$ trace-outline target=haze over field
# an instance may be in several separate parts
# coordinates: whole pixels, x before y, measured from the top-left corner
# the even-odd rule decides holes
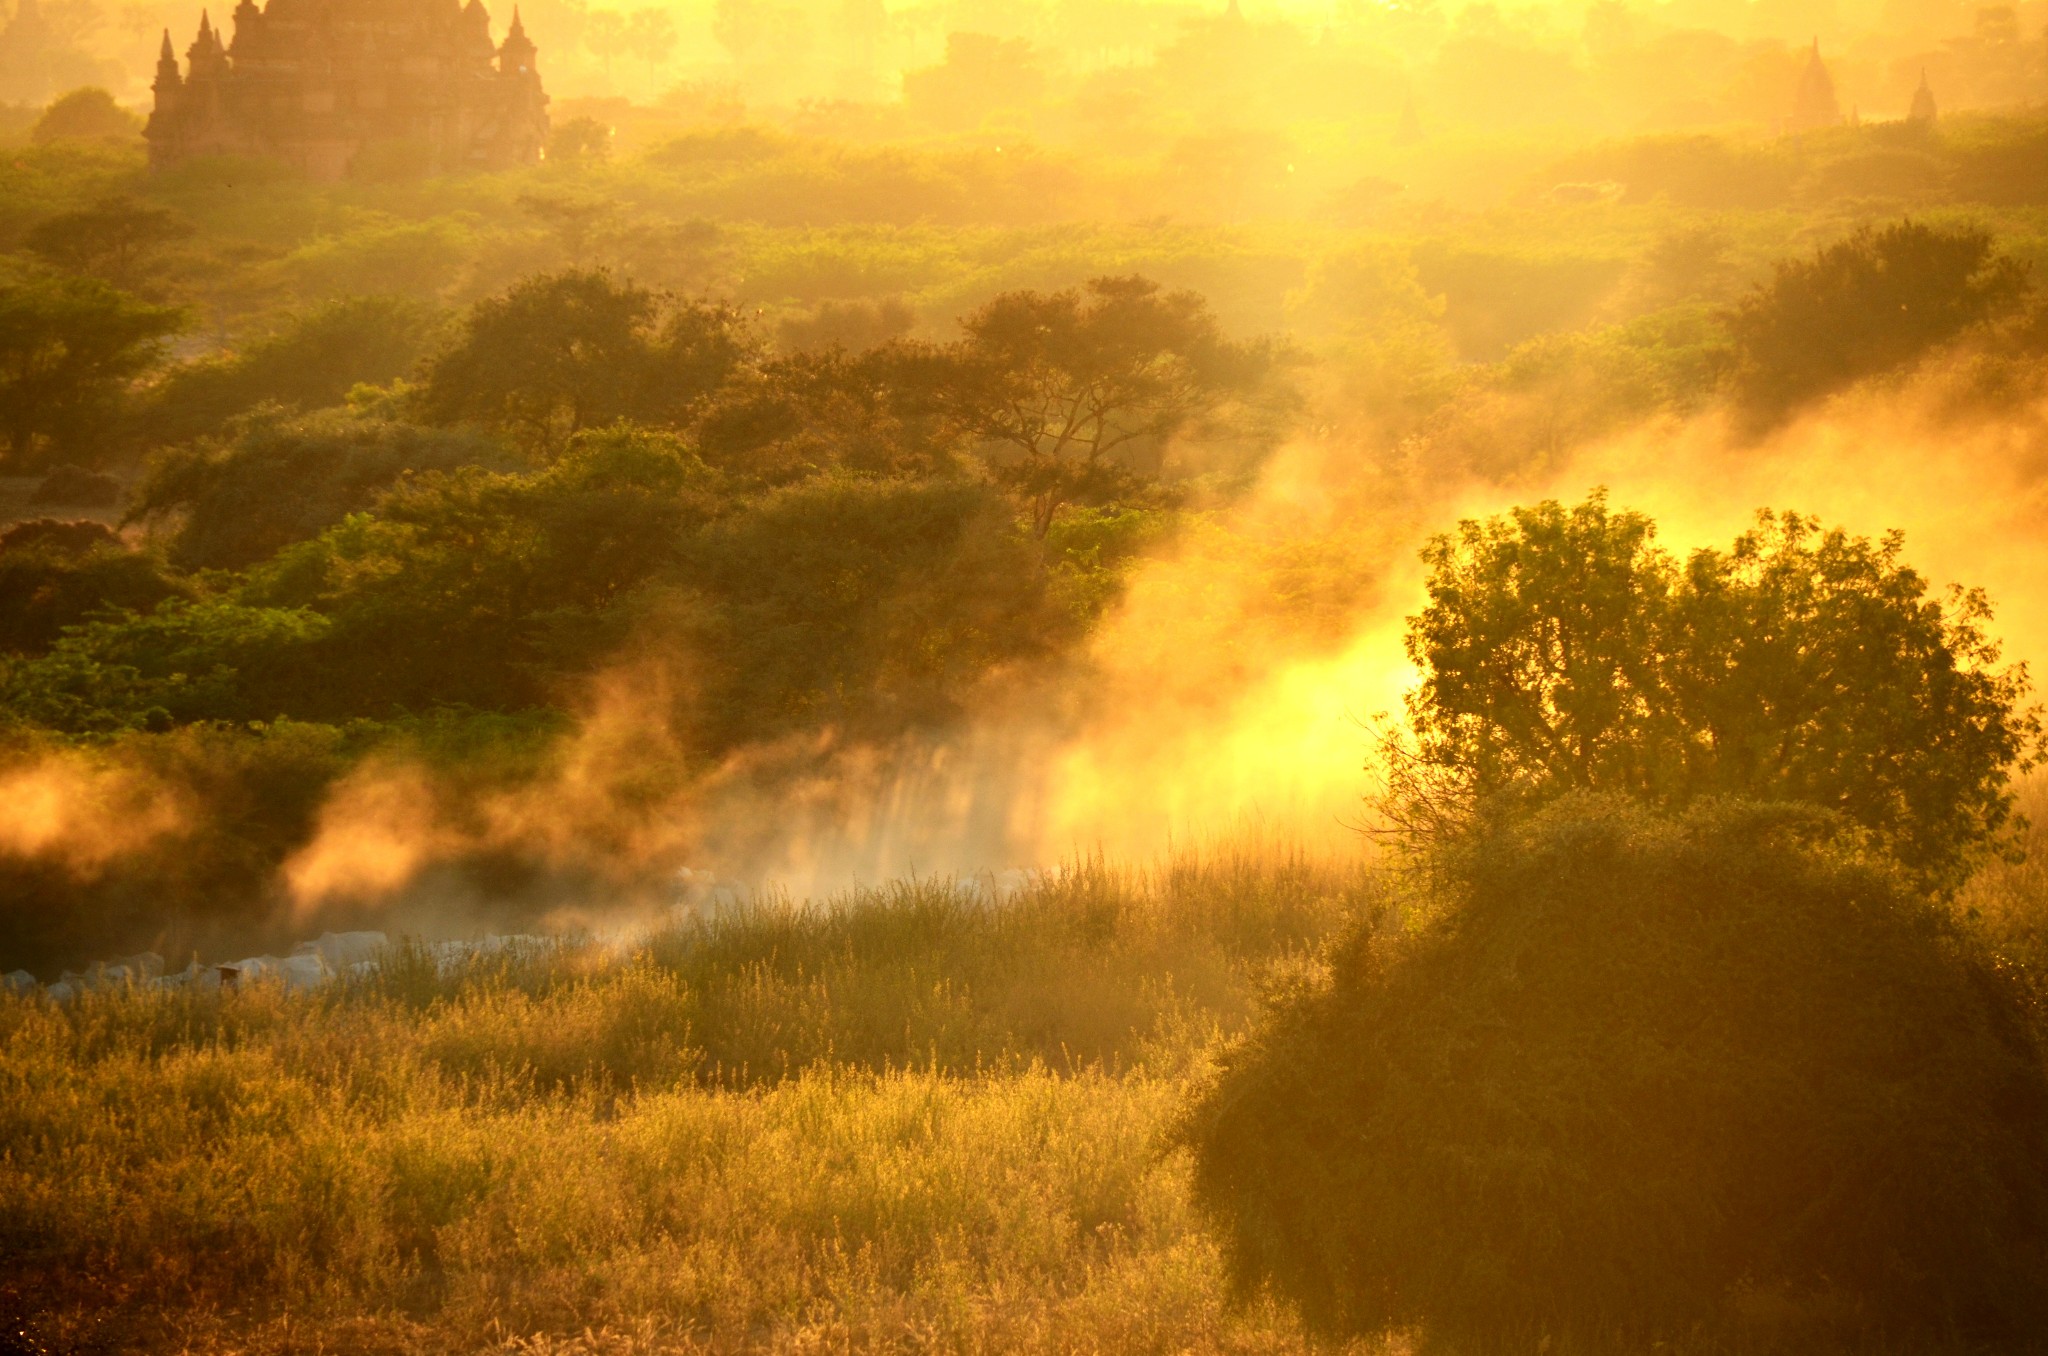
[[[1379,1353],[2035,1353],[2048,1326],[2048,720],[2036,689],[2048,637],[2048,0],[1598,0],[1544,5],[1170,0],[331,0],[0,0],[0,1351]]]

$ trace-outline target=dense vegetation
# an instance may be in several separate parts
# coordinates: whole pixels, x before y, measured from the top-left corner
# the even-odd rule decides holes
[[[303,1000],[257,991],[178,998],[98,994],[73,1008],[0,1002],[0,1195],[0,1316],[35,1342],[283,1351],[310,1327],[367,1350],[443,1350],[589,1330],[583,1350],[727,1351],[826,1344],[881,1349],[1300,1351],[1285,1315],[1227,1308],[1216,1253],[1189,1207],[1183,1166],[1155,1155],[1185,1072],[1216,1034],[1242,1025],[1263,973],[1302,961],[1340,918],[1374,909],[1381,890],[1363,871],[1269,855],[1182,859],[1153,874],[1082,865],[993,911],[936,882],[839,900],[828,913],[769,904],[649,937],[624,956],[580,946],[440,977],[425,954],[389,967],[377,982]]]
[[[446,772],[515,781],[584,698],[591,675],[650,654],[692,656],[670,685],[681,748],[699,770],[790,735],[874,744],[955,724],[989,688],[1072,664],[1133,566],[1197,525],[1221,527],[1271,451],[1305,431],[1359,448],[1358,472],[1407,505],[1467,478],[1510,483],[1546,473],[1575,447],[1648,421],[1724,407],[1770,423],[1854,381],[1903,371],[1933,351],[1964,352],[1978,401],[2032,389],[2041,338],[2023,264],[2038,252],[2028,216],[1979,211],[1884,225],[1890,209],[1838,194],[1830,225],[1705,213],[1682,194],[1468,217],[1449,232],[1397,204],[1361,223],[1024,226],[979,188],[971,221],[856,231],[799,229],[744,192],[747,176],[818,174],[820,145],[767,129],[690,130],[635,157],[566,156],[530,173],[467,180],[316,187],[236,169],[232,195],[202,167],[143,177],[130,142],[58,130],[3,165],[0,383],[8,469],[48,497],[123,495],[113,535],[20,528],[0,548],[0,687],[16,766],[70,747],[114,779],[147,776],[208,826],[178,840],[179,872],[131,853],[81,871],[43,856],[1,858],[14,960],[46,968],[149,942],[183,948],[275,919],[264,883],[307,837],[329,787],[380,750],[430,748]],[[1640,142],[1612,174],[1708,175],[1671,144]],[[1932,145],[1940,155],[2032,135],[2023,123],[1984,121]],[[1845,155],[1871,129],[1769,155]],[[163,923],[142,937],[130,931],[145,892]],[[931,218],[914,194],[876,219]],[[53,502],[34,510],[58,524],[80,512]],[[1530,184],[1559,172],[1531,153]]]
[[[787,5],[720,3],[720,37],[772,114],[694,85],[653,106],[560,98],[547,161],[526,171],[427,180],[369,156],[336,185],[224,159],[146,172],[132,114],[92,89],[0,121],[0,969],[59,970],[151,946],[178,964],[282,948],[332,925],[548,931],[547,945],[448,970],[418,944],[317,993],[100,990],[0,1004],[0,1350],[1085,1350],[2014,1348],[2043,1329],[2048,1157],[2048,883],[2026,633],[1890,529],[1902,492],[1877,482],[1845,531],[1782,503],[1729,545],[1667,551],[1647,516],[1583,493],[1613,447],[1688,460],[1683,502],[1741,483],[1876,483],[1906,448],[1961,496],[2038,494],[2048,317],[2031,267],[2048,256],[2043,122],[2025,110],[1767,136],[1731,128],[1593,138],[1681,97],[1756,119],[1796,51],[1629,31],[1608,5],[1586,15],[1586,64],[1551,62],[1487,5],[1433,30],[1431,71],[1407,86],[1347,35],[1210,15],[1129,61],[1057,62],[1022,37],[959,32],[890,99],[790,102],[834,83]],[[1222,783],[1256,806],[1263,756],[1369,758],[1367,669],[1399,669],[1398,607],[1420,681],[1383,745],[1382,849],[1187,848],[1149,869],[1090,855],[1090,824],[1065,825],[1068,867],[1006,891],[927,874],[814,902],[684,887],[844,816],[869,847],[935,803],[976,827],[982,867],[1059,851],[1012,833],[1080,730],[1175,722],[1174,758],[1112,740],[1085,751],[1163,806]],[[591,10],[589,52],[653,72],[661,12]],[[1988,90],[2017,59],[1992,26],[1943,58]],[[1093,34],[1139,6],[1049,6]]]
[[[1680,1333],[1790,1324],[1764,1341],[2023,1339],[2039,1331],[2048,1253],[2048,1074],[2035,996],[2021,978],[1825,814],[1790,806],[1714,800],[1664,819],[1626,798],[1579,795],[1459,843],[1442,858],[1439,905],[1401,933],[1360,926],[1332,952],[1330,980],[1285,1002],[1253,1041],[1235,1050],[1183,1130],[1199,1151],[1195,1194],[1224,1227],[1241,1285],[1272,1280],[1318,1328],[1344,1335],[1411,1328],[1486,1345],[1544,1333],[1581,1345],[1640,1343]]]

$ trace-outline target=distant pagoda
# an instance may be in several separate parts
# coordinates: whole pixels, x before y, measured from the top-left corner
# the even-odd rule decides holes
[[[366,150],[423,173],[505,168],[537,162],[548,129],[547,104],[535,63],[536,48],[526,35],[516,9],[504,43],[494,46],[480,0],[269,0],[263,8],[242,0],[233,13],[234,36],[226,45],[204,13],[182,75],[166,30],[154,82],[155,106],[145,131],[153,168],[207,155],[261,155],[284,160],[317,180],[336,180],[347,174]]]
[[[1922,126],[1932,126],[1937,120],[1937,105],[1924,67],[1920,83],[1913,97],[1907,119],[1910,124]]]
[[[1817,129],[1839,126],[1844,122],[1831,75],[1821,57],[1817,38],[1814,38],[1807,63],[1795,91],[1791,113],[1785,123],[1785,131],[1794,134]]]

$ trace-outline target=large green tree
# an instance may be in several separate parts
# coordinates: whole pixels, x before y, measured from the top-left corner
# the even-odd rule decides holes
[[[18,470],[33,468],[55,453],[85,459],[98,452],[130,383],[162,361],[164,340],[185,323],[181,310],[143,303],[97,280],[82,278],[40,278],[0,286],[0,462]]]
[[[966,431],[991,447],[994,476],[1023,502],[1036,535],[1043,539],[1060,509],[1071,503],[1101,502],[1127,492],[1136,473],[1155,465],[1171,438],[1233,398],[1247,395],[1271,367],[1264,347],[1230,342],[1199,294],[1167,291],[1143,277],[1098,278],[1079,290],[1005,293],[962,321],[966,338],[951,351],[956,362],[949,397]]]
[[[2035,758],[2042,734],[2023,666],[2001,667],[1984,594],[1962,590],[1940,599],[1902,559],[1898,535],[1868,541],[1795,514],[1767,514],[1727,551],[1699,550],[1683,565],[1656,544],[1653,522],[1594,497],[1570,509],[1554,501],[1463,524],[1426,546],[1429,604],[1410,621],[1407,649],[1425,677],[1409,701],[1420,787],[1480,802],[1545,800],[1573,791],[1621,792],[1672,805],[1711,794],[1810,802],[1838,811],[1877,835],[1902,861],[1931,880],[1950,884],[1981,849],[1999,838],[2012,808],[2009,772]]]
[[[615,280],[603,271],[571,271],[526,279],[503,295],[475,305],[455,341],[428,362],[417,404],[430,422],[466,422],[509,431],[536,448],[553,453],[578,431],[625,419],[656,426],[676,426],[706,396],[717,389],[750,354],[750,342],[737,311],[728,306],[680,300]]]

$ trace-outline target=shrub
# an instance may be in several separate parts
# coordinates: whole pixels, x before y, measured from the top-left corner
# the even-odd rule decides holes
[[[1405,936],[1360,930],[1337,948],[1329,981],[1283,999],[1266,1025],[1228,1055],[1180,1129],[1196,1154],[1196,1196],[1222,1231],[1240,1284],[1270,1282],[1325,1332],[1351,1334],[1412,1327],[1467,1342],[1557,1334],[1591,1341],[1683,1332],[1767,1307],[1885,1333],[2024,1334],[2048,1317],[2048,1088],[2039,1036],[2001,970],[1838,821],[1806,808],[1719,801],[1667,819],[1627,802],[1583,796],[1469,841],[1444,857],[1440,905]]]
[[[236,352],[176,367],[164,376],[144,417],[146,430],[153,442],[172,443],[218,431],[229,419],[268,401],[307,411],[340,405],[355,386],[388,383],[409,371],[428,346],[440,318],[429,308],[403,297],[347,297],[295,318],[283,329]]]
[[[1878,231],[1867,227],[1811,258],[1780,261],[1772,281],[1743,301],[1727,318],[1736,349],[1735,376],[1739,394],[1757,415],[1780,415],[1800,402],[1917,359],[1930,348],[2011,307],[2028,287],[2024,269],[2017,261],[1999,254],[1989,233],[1972,229],[1945,230],[1905,220]]]
[[[162,450],[154,456],[137,490],[131,518],[177,520],[169,555],[186,568],[244,569],[268,559],[287,546],[313,538],[355,512],[366,509],[406,474],[456,470],[468,466],[505,467],[515,464],[510,454],[492,440],[468,432],[427,428],[338,410],[289,417],[272,408],[239,421],[230,437]]]

